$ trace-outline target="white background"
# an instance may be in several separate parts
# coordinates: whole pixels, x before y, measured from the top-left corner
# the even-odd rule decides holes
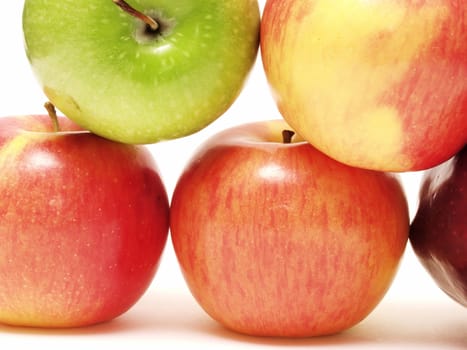
[[[130,311],[113,321],[105,324],[78,330],[43,330],[25,329],[0,326],[0,348],[12,349],[28,345],[41,348],[58,349],[64,347],[86,349],[107,347],[126,349],[131,346],[139,349],[158,348],[162,349],[195,346],[206,348],[227,349],[240,347],[253,349],[281,347],[285,346],[298,348],[306,346],[321,347],[328,349],[346,348],[415,349],[467,349],[467,310],[454,302],[441,292],[418,262],[409,245],[394,283],[384,299],[369,317],[351,330],[335,336],[310,339],[291,340],[247,337],[229,332],[218,325],[203,312],[191,296],[181,275],[169,239],[160,267],[153,284],[142,298]],[[0,116],[37,113],[44,113],[43,106],[45,99],[32,74],[24,53],[21,26],[21,15],[23,0],[1,1],[0,9]],[[208,136],[227,127],[249,121],[275,118],[280,117],[271,98],[258,55],[258,61],[240,97],[227,113],[201,132],[186,138],[149,146],[158,162],[169,195],[181,171],[194,149]],[[420,173],[403,174],[412,217],[416,209]],[[262,9],[265,1],[259,1]]]

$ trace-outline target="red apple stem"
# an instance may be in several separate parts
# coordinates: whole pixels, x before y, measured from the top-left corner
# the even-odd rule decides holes
[[[149,16],[136,9],[130,5],[124,0],[112,0],[114,4],[118,6],[124,11],[133,16],[141,20],[147,25],[154,31],[157,31],[159,27],[159,24],[156,20]]]
[[[295,132],[291,130],[285,129],[282,132],[282,136],[283,142],[284,144],[288,144],[292,143],[293,136],[295,135]]]
[[[53,128],[54,132],[60,132],[60,128],[57,115],[56,112],[55,106],[50,102],[49,101],[45,103],[44,106],[46,109],[50,118],[51,118],[53,124]]]

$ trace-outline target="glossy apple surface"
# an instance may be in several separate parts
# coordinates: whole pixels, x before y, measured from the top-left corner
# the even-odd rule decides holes
[[[85,326],[109,320],[127,311],[144,293],[154,277],[168,234],[168,199],[152,156],[143,146],[131,146],[110,141],[79,129],[76,125],[63,118],[59,119],[62,132],[53,132],[49,116],[23,116],[0,118],[0,198],[0,314],[0,323],[22,326],[47,327],[72,327]]]
[[[333,160],[296,136],[292,143],[282,143],[281,131],[290,129],[284,122],[277,120],[244,125],[227,130],[206,141],[188,164],[177,183],[172,199],[171,214],[171,237],[183,274],[194,297],[210,316],[228,328],[238,332],[259,336],[305,337],[335,333],[351,327],[366,317],[384,296],[392,281],[407,242],[409,223],[406,200],[398,179],[392,175],[349,167]]]
[[[265,71],[281,113],[291,126],[318,149],[341,162],[355,166],[387,171],[402,171],[428,169],[448,159],[461,149],[467,140],[467,15],[467,2],[456,0],[415,1],[405,0],[371,1],[349,0],[267,0],[264,10],[261,31],[261,50]]]
[[[157,20],[161,27],[155,32],[150,32],[144,22],[124,12],[110,0],[55,1],[37,0],[25,0],[23,25],[27,54],[35,73],[49,100],[66,115],[84,128],[107,138],[127,143],[148,143],[185,136],[201,129],[224,113],[240,93],[257,55],[260,23],[258,2],[253,0],[134,0],[129,2],[134,8]]]
[[[410,240],[413,249],[423,265],[442,290],[459,303],[467,307],[467,145],[462,150],[452,158],[444,163],[426,172],[423,178],[419,198],[419,206],[415,217],[411,225]]]

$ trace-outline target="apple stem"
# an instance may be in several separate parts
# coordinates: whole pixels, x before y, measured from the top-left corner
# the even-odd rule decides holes
[[[60,128],[57,115],[56,112],[55,106],[50,102],[49,101],[45,103],[44,106],[46,109],[50,118],[51,118],[53,124],[53,128],[54,132],[60,132]]]
[[[285,130],[282,131],[282,135],[283,143],[286,144],[290,144],[292,141],[293,137],[295,134],[295,132],[294,131],[285,129]]]
[[[157,31],[159,28],[159,23],[154,19],[137,10],[130,5],[124,0],[112,0],[114,4],[118,6],[124,11],[133,16],[141,20],[147,25],[152,29],[150,30]]]

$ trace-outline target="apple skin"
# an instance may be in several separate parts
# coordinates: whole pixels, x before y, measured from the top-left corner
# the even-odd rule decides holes
[[[268,0],[264,9],[261,28],[261,52],[264,68],[281,114],[294,129],[321,151],[346,164],[383,171],[410,171],[427,169],[446,161],[462,148],[467,140],[467,40],[467,2],[455,0],[413,1],[406,0],[372,1],[348,0]]]
[[[467,307],[467,197],[467,145],[462,150],[449,160],[434,168],[427,170],[422,180],[419,198],[419,206],[411,225],[410,236],[410,243],[422,264],[441,289],[460,304]]]
[[[47,97],[61,112],[84,128],[104,137],[126,143],[144,144],[186,136],[202,129],[223,114],[231,105],[240,93],[257,57],[260,21],[259,6],[257,0],[131,0],[130,4],[142,12],[157,18],[164,28],[155,40],[143,35],[143,23],[124,12],[111,1],[83,0],[79,2],[71,0],[56,1],[38,0],[25,0],[23,15],[23,28],[27,55],[33,70]]]
[[[0,323],[19,326],[60,328],[86,326],[110,320],[124,313],[142,296],[154,277],[168,236],[169,216],[168,198],[152,156],[143,146],[125,145],[107,140],[80,129],[67,119],[59,118],[62,131],[53,133],[49,116],[5,117],[0,119],[0,171],[2,175],[0,183],[0,279]]]
[[[351,327],[366,317],[380,301],[392,282],[408,240],[409,220],[406,199],[397,176],[346,166],[326,156],[306,142],[281,143],[281,130],[290,128],[284,121],[278,120],[242,125],[217,134],[203,144],[187,165],[176,185],[171,204],[171,238],[182,272],[193,295],[201,306],[212,318],[233,331],[256,336],[305,337],[336,333]]]

